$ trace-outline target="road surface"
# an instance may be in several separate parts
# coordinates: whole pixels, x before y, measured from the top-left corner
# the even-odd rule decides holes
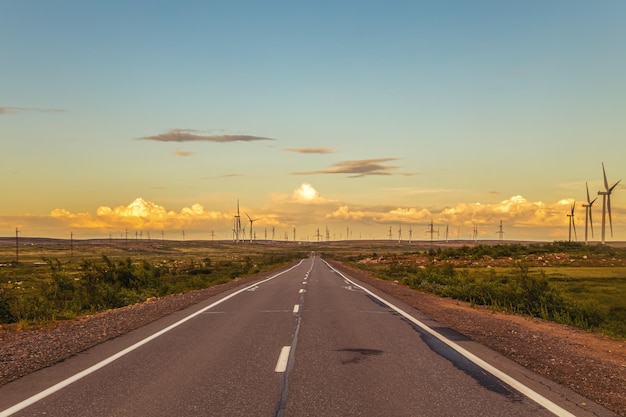
[[[34,373],[0,388],[0,416],[290,416],[554,416],[587,416],[590,405],[581,408],[575,404],[585,401],[567,390],[510,363],[500,356],[433,322],[416,311],[385,295],[381,296],[333,268],[312,253],[310,258],[254,284],[216,296],[84,352],[54,366]],[[600,415],[613,415],[600,408]]]

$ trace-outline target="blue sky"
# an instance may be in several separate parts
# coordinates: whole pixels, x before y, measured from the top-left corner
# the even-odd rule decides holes
[[[237,197],[252,216],[263,217],[254,227],[291,232],[295,226],[303,239],[314,234],[317,227],[354,231],[352,236],[385,238],[389,227],[410,226],[420,239],[430,220],[467,238],[476,223],[482,238],[496,238],[497,223],[502,219],[509,239],[567,239],[569,206],[577,200],[576,219],[581,239],[587,180],[593,197],[603,186],[602,161],[611,184],[624,177],[626,69],[626,2],[616,1],[285,2],[147,2],[21,1],[3,2],[0,17],[0,134],[4,157],[2,168],[4,196],[0,204],[0,235],[10,235],[17,226],[27,235],[100,237],[118,233],[125,228],[170,231],[204,238],[211,229],[222,239],[230,236]],[[612,199],[615,239],[626,240],[626,191],[619,184]],[[595,233],[599,235],[601,203],[594,203]]]

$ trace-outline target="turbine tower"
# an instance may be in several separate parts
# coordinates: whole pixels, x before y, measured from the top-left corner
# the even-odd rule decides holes
[[[242,228],[241,225],[241,220],[239,208],[239,199],[237,199],[237,213],[234,217],[234,221],[233,232],[234,236],[233,237],[235,242],[239,243],[239,239]]]
[[[573,227],[575,240],[577,240],[576,233],[574,218],[575,202],[571,205],[571,209],[570,213],[566,216],[569,217],[569,242],[573,241],[572,240],[572,229]]]
[[[588,244],[588,224],[591,228],[591,235],[593,239],[593,232],[592,211],[592,207],[593,203],[597,200],[597,197],[592,200],[590,198],[588,185],[586,182],[587,200],[587,204],[583,203],[583,207],[585,207],[585,243]]]
[[[610,198],[611,194],[615,187],[619,184],[621,180],[618,180],[613,186],[609,187],[609,184],[606,175],[604,164],[602,163],[605,191],[598,191],[598,195],[603,195],[602,221],[602,243],[605,244],[605,238],[606,214],[608,210],[609,223],[611,232],[611,237],[613,236],[612,225],[611,207]]]

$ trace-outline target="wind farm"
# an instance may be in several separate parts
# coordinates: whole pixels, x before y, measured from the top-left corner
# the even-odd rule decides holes
[[[476,217],[464,225],[455,224],[451,225],[457,231],[455,239],[451,237],[449,231],[450,225],[448,219],[442,224],[437,224],[432,217],[429,222],[421,222],[418,218],[413,219],[406,217],[394,227],[393,225],[380,224],[378,235],[369,232],[358,231],[358,222],[352,227],[335,222],[334,230],[328,223],[328,215],[324,219],[324,225],[317,223],[307,231],[307,226],[297,222],[285,223],[274,215],[263,215],[253,218],[248,212],[249,208],[243,211],[249,223],[248,231],[242,226],[239,199],[237,199],[233,217],[232,241],[237,242],[269,241],[305,243],[314,242],[348,241],[354,239],[351,235],[356,231],[356,240],[389,241],[395,234],[397,242],[409,244],[420,242],[420,239],[414,239],[413,232],[415,227],[424,227],[425,241],[436,242],[491,242],[542,241],[542,239],[527,238],[523,239],[510,238],[505,241],[504,220],[500,219],[492,223],[496,230],[494,234],[488,234],[487,229],[481,234],[482,226],[490,224],[484,220]],[[592,199],[589,189],[589,181],[585,182],[585,200],[578,204],[575,198],[567,200],[567,234],[565,239],[553,239],[557,240],[578,241],[576,222],[578,208],[584,208],[584,242],[588,244],[593,243],[595,238],[592,209],[599,196],[603,197],[602,211],[601,240],[596,243],[607,244],[607,222],[609,230],[609,237],[613,237],[613,215],[611,199],[621,180],[609,184],[604,163],[602,162],[602,189],[597,192],[598,196]],[[265,229],[264,237],[259,239],[253,229],[258,221]],[[276,240],[276,228],[282,228],[278,235],[283,237]],[[516,227],[514,223],[508,227],[509,234]],[[269,226],[272,231],[270,240],[267,231]],[[443,226],[445,233],[440,236],[440,230]],[[466,235],[462,236],[462,228],[466,229]],[[301,232],[296,235],[296,228]],[[340,229],[345,228],[345,234]]]

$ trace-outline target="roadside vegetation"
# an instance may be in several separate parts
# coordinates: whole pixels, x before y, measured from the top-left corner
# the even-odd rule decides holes
[[[600,245],[587,245],[565,242],[556,242],[551,244],[523,245],[483,245],[448,248],[437,247],[414,252],[356,255],[343,255],[342,259],[362,269],[371,271],[380,278],[397,282],[415,289],[469,302],[474,305],[486,306],[495,310],[541,318],[622,339],[626,338],[626,250]]]
[[[143,243],[139,245],[121,246],[74,244],[70,253],[68,244],[52,245],[31,245],[23,247],[19,264],[12,260],[0,266],[0,324],[14,324],[21,328],[48,323],[55,320],[73,319],[77,316],[138,303],[153,298],[200,289],[272,269],[308,255],[297,251],[260,249],[257,245],[241,244],[237,245],[175,242],[177,243]],[[2,248],[0,254],[10,256],[9,251]]]
[[[308,256],[310,251],[320,252],[325,258],[338,260],[371,272],[381,279],[391,280],[412,288],[510,313],[527,315],[570,325],[626,340],[626,249],[602,245],[587,245],[565,242],[538,244],[518,244],[451,246],[413,243],[349,241],[315,244],[198,242],[166,241],[78,243],[71,246],[66,242],[33,242],[20,246],[20,263],[15,262],[15,248],[7,241],[0,245],[0,323],[23,328],[141,302],[153,298],[204,288],[271,269]]]

